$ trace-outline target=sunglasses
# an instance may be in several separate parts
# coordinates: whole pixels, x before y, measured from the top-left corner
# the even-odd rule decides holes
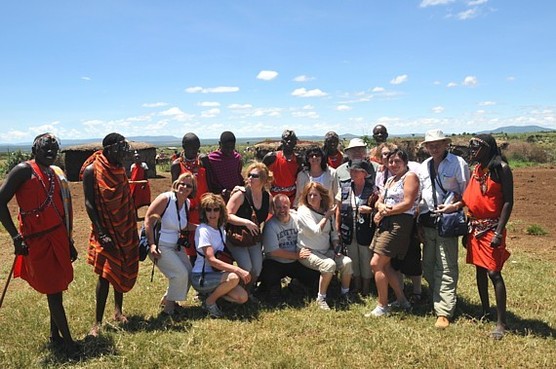
[[[205,208],[205,210],[207,213],[212,212],[219,212],[221,210],[218,206],[217,208]]]
[[[385,157],[389,155],[390,155],[391,152],[382,152],[381,155]]]
[[[257,179],[260,178],[260,174],[253,173],[249,173],[248,176],[248,178],[253,178]]]
[[[185,187],[189,189],[192,189],[193,187],[193,185],[188,183],[180,182],[177,184]]]

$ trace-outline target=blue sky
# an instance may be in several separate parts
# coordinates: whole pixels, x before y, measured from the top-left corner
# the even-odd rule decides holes
[[[24,142],[47,130],[63,139],[102,137],[115,130],[127,136],[150,135],[173,135],[179,137],[192,130],[202,138],[217,138],[223,130],[231,130],[239,137],[278,137],[285,128],[294,129],[298,135],[322,135],[329,130],[360,135],[369,134],[375,124],[385,124],[391,134],[419,133],[439,127],[448,133],[470,132],[510,125],[536,125],[556,129],[556,25],[556,1],[476,0],[418,0],[266,1],[260,0],[206,1],[4,1],[0,15],[0,142]]]

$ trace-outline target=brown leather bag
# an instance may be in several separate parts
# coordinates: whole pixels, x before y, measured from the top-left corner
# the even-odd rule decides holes
[[[248,247],[252,246],[261,241],[261,236],[260,232],[255,236],[250,232],[246,226],[235,225],[228,223],[226,227],[226,236],[232,245],[238,247]],[[254,208],[244,191],[244,196],[252,210],[251,217],[251,221],[260,227]]]

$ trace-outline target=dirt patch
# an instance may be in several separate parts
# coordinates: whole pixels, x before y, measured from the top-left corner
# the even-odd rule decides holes
[[[515,184],[514,189],[515,202],[508,229],[509,238],[508,245],[511,250],[524,250],[540,258],[556,261],[556,189],[552,182],[556,175],[556,168],[518,168],[513,171]],[[85,208],[83,191],[81,182],[71,182],[70,187],[72,192],[74,211],[74,237],[75,243],[83,258],[87,247],[90,230],[90,223]],[[12,242],[2,227],[0,235],[0,242],[4,247],[0,247],[0,270],[11,266]],[[169,173],[159,173],[159,178],[154,178],[150,180],[153,199],[157,194],[170,190],[171,182]],[[536,223],[549,233],[545,236],[533,236],[525,234],[527,227]],[[17,205],[14,198],[9,205],[11,213],[16,215]],[[144,214],[144,207],[138,214]]]

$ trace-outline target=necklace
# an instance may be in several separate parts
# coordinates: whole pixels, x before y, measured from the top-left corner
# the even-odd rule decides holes
[[[488,189],[487,180],[488,179],[490,175],[490,171],[488,167],[484,168],[483,169],[481,165],[479,165],[477,170],[473,173],[473,178],[479,182],[480,188],[482,194],[485,195]]]
[[[54,180],[53,171],[47,167],[45,171],[40,170],[47,176],[48,182],[48,190],[47,186],[43,180],[41,175],[35,172],[34,168],[31,168],[33,173],[40,183],[45,193],[46,197],[44,201],[38,206],[38,208],[27,211],[20,210],[21,215],[25,216],[31,214],[33,214],[38,217],[40,212],[42,212],[45,208],[53,203],[53,198],[55,183],[54,185]]]

